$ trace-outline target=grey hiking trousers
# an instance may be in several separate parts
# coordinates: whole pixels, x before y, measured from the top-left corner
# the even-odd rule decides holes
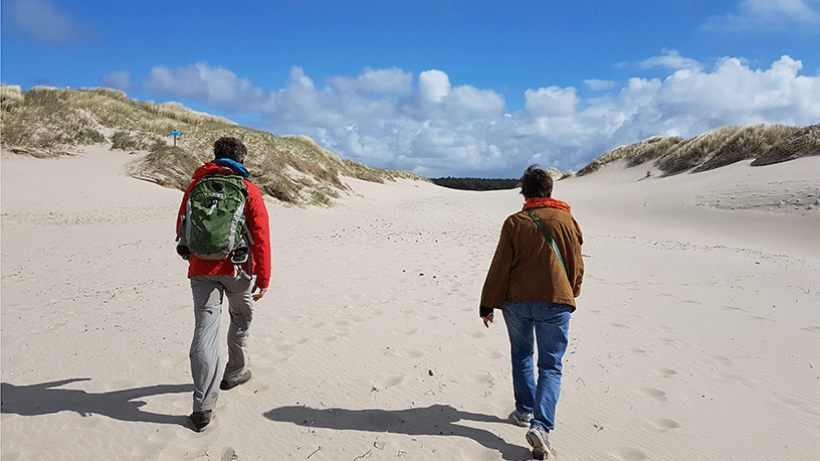
[[[236,376],[246,368],[248,359],[247,339],[253,311],[253,301],[251,293],[254,278],[243,272],[235,276],[217,275],[195,276],[190,278],[194,304],[195,324],[194,333],[189,355],[194,384],[193,411],[206,411],[215,409],[218,396],[220,379],[218,374],[221,362],[219,340],[223,296],[227,296],[229,305],[230,323],[227,339],[228,349],[228,359],[222,379]]]

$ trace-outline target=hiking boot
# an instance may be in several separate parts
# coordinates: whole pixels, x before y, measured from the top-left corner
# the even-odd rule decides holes
[[[223,379],[220,383],[220,390],[229,390],[250,380],[252,375],[250,369],[246,369],[234,377],[228,378]]]
[[[545,430],[538,426],[533,425],[526,434],[526,440],[531,445],[534,459],[539,460],[546,460],[550,455],[551,451],[548,439],[548,431]]]
[[[528,412],[526,413],[515,410],[508,418],[516,425],[520,427],[529,427],[531,422],[533,418],[533,414]]]
[[[192,422],[193,422],[196,432],[203,432],[210,423],[211,419],[212,410],[202,411],[203,412],[194,411],[189,417]]]

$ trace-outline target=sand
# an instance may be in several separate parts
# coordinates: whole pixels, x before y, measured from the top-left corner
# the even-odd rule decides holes
[[[503,220],[523,204],[518,191],[464,192],[406,180],[382,185],[344,178],[354,191],[332,208],[291,208],[269,201],[274,263],[271,289],[258,305],[251,333],[252,381],[220,395],[213,427],[199,435],[188,426],[192,387],[187,353],[194,321],[185,263],[174,253],[173,228],[182,193],[125,176],[124,169],[134,155],[94,148],[77,157],[45,160],[2,154],[2,451],[2,460],[436,460],[521,460],[530,457],[524,430],[505,421],[513,407],[508,342],[501,317],[487,330],[478,318],[477,302]],[[556,430],[550,436],[560,460],[817,460],[820,429],[820,156],[760,168],[743,162],[708,172],[660,178],[657,171],[611,165],[592,175],[556,182],[554,197],[568,201],[585,233],[586,280],[572,322]]]

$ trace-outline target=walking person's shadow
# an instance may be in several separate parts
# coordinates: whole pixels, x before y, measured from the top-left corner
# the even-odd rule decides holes
[[[341,430],[350,430],[397,433],[409,435],[445,436],[463,437],[473,440],[490,449],[500,451],[504,460],[529,459],[529,449],[511,444],[489,431],[455,423],[461,420],[509,424],[509,422],[496,417],[460,411],[448,405],[434,405],[429,407],[393,411],[376,409],[352,410],[333,408],[320,410],[304,406],[296,406],[280,407],[267,412],[263,415],[272,421],[289,422],[301,426]]]
[[[19,386],[7,383],[0,383],[0,394],[2,401],[0,412],[7,414],[17,414],[23,416],[36,416],[68,411],[75,412],[82,416],[89,416],[96,414],[122,421],[180,425],[186,426],[187,416],[158,414],[139,410],[147,403],[139,399],[151,396],[174,393],[193,392],[193,384],[158,385],[100,393],[89,393],[83,390],[58,388],[70,383],[90,380],[90,378],[75,378],[38,384]]]

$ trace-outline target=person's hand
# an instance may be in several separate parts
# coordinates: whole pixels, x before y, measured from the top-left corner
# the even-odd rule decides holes
[[[485,326],[485,327],[489,328],[489,323],[491,323],[493,322],[494,314],[492,313],[487,316],[483,317],[482,318],[483,322]]]
[[[269,288],[261,288],[257,286],[254,286],[252,293],[258,290],[259,290],[259,292],[255,294],[252,295],[254,301],[258,301],[264,296],[268,289]]]

